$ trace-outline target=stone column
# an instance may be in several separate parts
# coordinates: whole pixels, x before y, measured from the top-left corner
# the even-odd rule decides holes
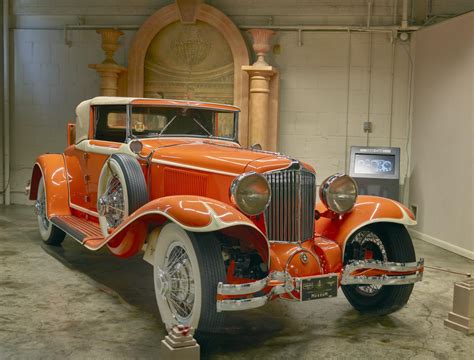
[[[249,74],[250,82],[249,116],[249,145],[260,144],[264,150],[269,150],[269,129],[270,125],[269,112],[270,81],[275,73],[274,67],[270,66],[259,65],[255,66],[244,66],[243,70]]]
[[[118,83],[119,75],[127,69],[117,64],[113,58],[114,54],[118,47],[118,39],[123,35],[122,31],[115,29],[100,29],[96,31],[102,36],[102,49],[104,50],[106,57],[101,64],[89,64],[89,68],[96,70],[99,75],[101,80],[100,93],[103,96],[117,96],[118,92]]]
[[[253,40],[253,48],[257,56],[256,62],[250,66],[243,66],[242,70],[248,73],[250,81],[249,110],[249,145],[260,144],[264,150],[276,150],[276,126],[275,122],[277,122],[275,107],[278,108],[278,100],[273,101],[278,98],[278,94],[272,93],[271,89],[279,89],[272,84],[272,80],[277,73],[276,69],[265,61],[265,56],[270,48],[269,41],[274,32],[270,30],[262,29],[251,29],[249,31]]]

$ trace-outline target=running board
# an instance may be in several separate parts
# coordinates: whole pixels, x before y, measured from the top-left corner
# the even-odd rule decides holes
[[[54,216],[50,218],[50,221],[56,226],[82,244],[89,240],[96,239],[103,239],[102,233],[98,224],[73,215],[66,216]]]

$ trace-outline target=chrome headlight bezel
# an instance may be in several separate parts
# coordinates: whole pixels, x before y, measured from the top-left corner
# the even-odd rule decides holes
[[[249,216],[255,216],[260,214],[264,212],[268,206],[271,200],[271,190],[266,177],[259,173],[253,172],[248,172],[240,175],[234,179],[231,185],[230,190],[230,199],[233,204],[241,211],[245,214]],[[241,196],[243,196],[241,192],[243,186],[248,186],[249,184],[252,180],[256,181],[260,181],[265,186],[266,190],[266,199],[263,204],[262,204],[256,208],[252,209],[248,202]]]
[[[326,178],[321,184],[319,194],[320,199],[326,208],[340,215],[351,211],[356,203],[358,194],[358,189],[357,184],[353,178],[343,173],[337,173]],[[338,204],[338,197],[344,196],[349,197],[350,202],[344,205]],[[350,193],[343,193],[337,190],[341,187],[347,185],[352,188]]]

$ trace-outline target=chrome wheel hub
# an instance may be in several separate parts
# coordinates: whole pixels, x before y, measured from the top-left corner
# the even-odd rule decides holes
[[[184,248],[176,243],[172,243],[168,249],[164,264],[164,272],[163,276],[166,281],[166,286],[162,287],[166,299],[174,317],[181,322],[184,322],[191,317],[194,303],[195,293],[193,271],[190,259]],[[160,273],[158,277],[160,280]]]
[[[158,291],[161,296],[166,299],[166,297],[169,292],[169,282],[164,271],[156,265],[157,269],[156,272],[156,276],[155,280]]]
[[[49,225],[49,221],[46,214],[46,207],[45,194],[43,193],[44,194],[39,194],[38,198],[35,202],[34,209],[35,214],[40,218],[41,224],[44,229],[48,229]]]
[[[357,234],[353,241],[353,244],[357,244],[362,252],[369,250],[373,253],[373,259],[388,262],[388,257],[383,243],[377,235],[371,231],[362,231]],[[383,285],[371,285],[362,285],[356,286],[356,290],[363,295],[369,296],[373,296],[379,293]]]

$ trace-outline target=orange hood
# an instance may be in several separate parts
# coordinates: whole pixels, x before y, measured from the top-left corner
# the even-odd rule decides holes
[[[281,155],[250,150],[241,148],[238,144],[229,141],[191,138],[162,138],[158,139],[143,139],[144,148],[143,153],[148,154],[154,150],[153,158],[153,162],[165,164],[173,166],[173,164],[194,167],[198,170],[204,171],[207,169],[221,172],[236,176],[247,171],[253,171],[261,173],[271,170],[285,168],[291,163],[290,159]]]

